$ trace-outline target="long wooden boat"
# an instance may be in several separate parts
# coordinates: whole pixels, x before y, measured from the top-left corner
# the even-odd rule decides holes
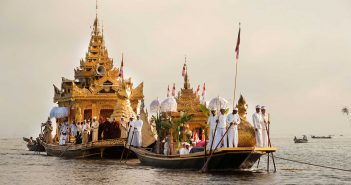
[[[239,170],[250,169],[254,164],[261,156],[271,152],[275,152],[277,148],[268,148],[246,147],[241,147],[237,148],[221,148],[216,150],[213,155],[208,164],[208,171],[232,171]],[[156,154],[149,151],[145,149],[139,148],[130,147],[131,150],[136,154],[140,161],[142,165],[173,169],[192,169],[197,170],[201,169],[206,161],[205,152],[199,152],[183,155],[170,155],[166,156],[161,154]],[[209,153],[209,151],[206,152]]]
[[[29,151],[41,152],[45,152],[45,149],[43,145],[35,140],[33,141],[29,141],[31,140],[25,137],[23,137],[23,139],[26,143],[27,141],[27,145],[26,145]]]
[[[45,148],[47,155],[68,158],[77,158],[100,157],[119,157],[121,154],[123,150],[126,139],[124,138],[118,138],[120,139],[115,139],[103,140],[95,142],[90,142],[86,144],[77,144],[69,143],[65,145],[61,145],[53,144],[42,143]]]
[[[332,136],[331,135],[327,136],[316,136],[312,135],[311,138],[316,139],[332,139]]]

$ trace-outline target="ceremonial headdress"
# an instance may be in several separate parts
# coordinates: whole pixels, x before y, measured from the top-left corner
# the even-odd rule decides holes
[[[257,108],[260,109],[261,107],[262,106],[258,105],[256,106],[256,110]]]
[[[260,108],[266,110],[266,106],[263,106]]]

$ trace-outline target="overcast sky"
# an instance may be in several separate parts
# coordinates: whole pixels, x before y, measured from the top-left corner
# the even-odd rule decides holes
[[[190,82],[193,88],[206,81],[208,99],[219,95],[229,100],[233,99],[234,74],[235,70],[234,51],[238,29],[238,22],[242,23],[241,41],[238,80],[238,93],[242,93],[248,99],[250,119],[255,104],[267,105],[272,118],[272,134],[277,137],[310,134],[324,135],[331,134],[351,134],[351,127],[346,118],[341,112],[342,106],[351,106],[351,1],[281,1],[203,1],[177,0],[173,1],[155,0],[124,1],[104,0],[99,6],[99,16],[103,21],[105,42],[115,66],[119,66],[122,51],[125,58],[125,75],[132,77],[135,85],[143,81],[145,98],[147,106],[155,97],[165,98],[167,86],[176,83],[177,91],[182,85],[181,69],[187,54]],[[53,84],[60,87],[61,77],[74,79],[73,69],[79,66],[79,60],[85,56],[95,15],[95,0],[62,0],[58,1],[38,0],[0,0],[0,82],[1,86],[0,95],[0,137],[17,137],[35,135],[39,132],[39,124],[46,119],[53,104]]]

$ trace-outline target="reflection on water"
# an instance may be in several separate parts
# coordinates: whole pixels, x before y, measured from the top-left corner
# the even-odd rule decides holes
[[[293,163],[276,159],[278,169],[278,173],[268,173],[265,171],[266,165],[266,156],[262,158],[258,169],[253,170],[227,173],[216,173],[204,174],[196,171],[182,170],[170,170],[150,167],[140,165],[137,159],[130,160],[126,163],[108,159],[100,160],[83,159],[77,160],[62,159],[60,158],[47,156],[43,153],[39,155],[33,153],[26,150],[25,144],[19,139],[2,139],[0,142],[0,184],[82,184],[86,185],[91,184],[121,184],[125,185],[130,184],[236,184],[340,184],[350,184],[351,180],[351,173],[320,168]],[[329,140],[313,140],[309,143],[303,144],[294,144],[291,139],[275,139],[272,141],[277,146],[279,150],[275,155],[288,158],[347,169],[351,169],[351,138],[336,138]]]

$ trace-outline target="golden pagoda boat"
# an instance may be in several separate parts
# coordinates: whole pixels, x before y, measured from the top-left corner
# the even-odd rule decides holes
[[[179,130],[175,130],[177,126],[179,127],[179,120],[182,120],[189,115],[192,117],[183,122],[184,128],[193,132],[200,132],[209,133],[207,122],[209,111],[206,107],[207,102],[204,99],[204,92],[201,98],[199,92],[199,86],[196,91],[191,88],[186,68],[186,73],[183,75],[184,79],[184,84],[177,96],[171,97],[167,97],[160,105],[160,118],[153,117],[155,121],[160,120],[160,124],[165,124],[167,121],[172,125],[168,127],[169,141],[170,139],[168,154],[161,154],[160,150],[149,151],[148,149],[129,146],[130,150],[136,154],[142,165],[165,168],[172,169],[181,169],[200,170],[204,172],[210,171],[229,171],[246,170],[251,169],[254,164],[264,155],[271,155],[274,163],[273,153],[277,149],[273,147],[256,147],[256,140],[254,128],[247,120],[247,113],[248,105],[244,97],[241,94],[236,106],[242,123],[238,124],[239,144],[237,148],[219,148],[216,146],[214,150],[210,150],[206,143],[201,147],[194,147],[194,151],[191,150],[189,154],[181,154],[175,152],[181,138]],[[170,99],[174,99],[174,105],[167,105],[165,110],[162,106]],[[158,132],[159,141],[164,139],[162,132]],[[150,110],[154,109],[151,103]],[[187,67],[185,62],[184,67]],[[165,121],[162,121],[162,116]],[[223,135],[222,140],[225,139]],[[183,132],[187,132],[185,129]]]
[[[134,88],[131,78],[124,79],[123,71],[123,54],[120,68],[113,67],[113,59],[109,58],[107,48],[106,50],[103,34],[103,29],[100,31],[98,16],[96,15],[87,52],[85,58],[80,60],[80,64],[79,68],[74,69],[74,80],[70,80],[66,78],[62,78],[61,89],[54,85],[54,103],[58,103],[58,108],[63,108],[67,110],[67,115],[60,117],[56,117],[56,133],[53,139],[45,140],[41,142],[45,148],[47,155],[68,158],[76,158],[113,156],[115,157],[120,156],[125,146],[127,138],[127,128],[120,124],[121,133],[121,137],[116,139],[100,140],[96,142],[90,142],[86,144],[75,144],[75,138],[71,137],[65,145],[59,145],[58,141],[60,137],[59,126],[67,119],[69,123],[82,121],[94,118],[98,119],[103,118],[115,119],[118,123],[122,116],[127,120],[138,112],[144,123],[142,129],[143,133],[143,146],[147,147],[155,142],[154,135],[151,129],[151,125],[148,123],[147,114],[144,107],[143,82]],[[47,135],[52,133],[43,133]]]

